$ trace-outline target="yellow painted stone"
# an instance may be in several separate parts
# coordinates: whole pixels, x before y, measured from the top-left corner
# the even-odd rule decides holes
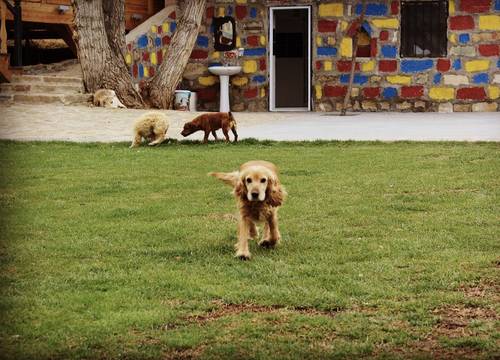
[[[361,68],[363,72],[366,72],[373,71],[375,67],[375,62],[374,60],[370,60],[370,61],[363,63],[361,63]]]
[[[318,46],[322,46],[323,40],[322,42],[322,37],[318,36],[316,38],[316,45]]]
[[[167,50],[168,49],[164,48],[162,50],[162,55],[164,56],[166,54]]]
[[[448,40],[449,38],[449,40],[452,44],[456,44],[457,42],[457,37],[455,33],[451,33],[449,36]]]
[[[248,79],[247,77],[235,76],[231,78],[231,83],[236,86],[243,86],[247,84],[248,83]]]
[[[315,85],[315,91],[316,97],[317,99],[321,99],[322,97],[322,86],[320,85]]]
[[[348,26],[348,22],[347,22],[343,20],[340,22],[340,26],[342,31],[346,30]]]
[[[210,86],[214,85],[217,81],[217,77],[213,76],[203,76],[198,78],[198,81],[201,85],[206,86]]]
[[[149,68],[146,66],[144,66],[143,69],[144,73],[144,77],[149,77]]]
[[[488,89],[488,94],[489,98],[494,100],[499,98],[500,96],[500,88],[496,86],[489,86]]]
[[[341,56],[346,57],[351,57],[352,55],[352,39],[349,37],[345,37],[341,40],[340,47],[340,52]]]
[[[454,88],[448,87],[432,87],[429,91],[429,97],[436,100],[449,100],[454,98]]]
[[[260,96],[261,98],[265,97],[266,93],[266,92],[264,88],[261,88],[260,91]]]
[[[241,39],[238,35],[236,38],[236,47],[239,47],[237,48],[241,47]]]
[[[126,64],[129,65],[132,63],[132,55],[129,53],[127,53],[125,57]]]
[[[151,64],[156,65],[157,63],[157,56],[155,52],[152,52],[150,56],[150,58]]]
[[[393,75],[391,76],[387,76],[386,79],[389,83],[393,84],[397,84],[406,85],[410,84],[412,79],[411,76],[403,76],[397,75]]]
[[[341,3],[333,3],[331,4],[320,4],[319,7],[318,13],[320,17],[339,17],[343,16],[343,4]]]
[[[452,15],[455,13],[455,0],[449,0],[449,14]]]
[[[247,2],[247,0],[236,0],[236,3],[239,4],[246,4]]]
[[[220,57],[220,52],[216,51],[212,53],[212,59],[219,59]]]
[[[488,69],[490,65],[490,61],[488,60],[473,60],[465,62],[465,70],[469,72],[474,72],[488,70]]]
[[[329,45],[334,45],[336,42],[334,37],[330,36],[329,35],[327,41]]]
[[[332,61],[324,61],[323,66],[325,71],[331,71],[332,69]]]
[[[219,17],[223,17],[225,14],[225,9],[224,7],[220,7],[219,6],[218,11],[217,13]]]
[[[162,29],[163,33],[168,33],[170,28],[170,24],[168,22],[164,22],[162,25]]]
[[[152,25],[151,28],[151,32],[153,33],[157,33],[157,27],[154,25]]]
[[[260,38],[260,44],[262,45],[266,45],[266,41],[267,41],[265,36],[263,35],[261,35]]]
[[[381,19],[373,19],[372,22],[375,27],[380,28],[385,28],[396,29],[399,27],[399,23],[398,19],[394,18],[383,18]]]
[[[500,15],[483,15],[479,16],[479,29],[484,30],[500,30]]]
[[[253,73],[257,71],[257,62],[254,60],[245,60],[243,64],[243,72],[246,73]]]

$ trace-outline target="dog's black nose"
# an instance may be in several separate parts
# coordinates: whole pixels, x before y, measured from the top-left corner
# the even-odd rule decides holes
[[[253,199],[257,199],[259,195],[260,194],[256,192],[252,192],[251,194]]]

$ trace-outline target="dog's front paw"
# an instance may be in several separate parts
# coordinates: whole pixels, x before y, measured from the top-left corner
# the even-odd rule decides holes
[[[241,260],[250,260],[251,256],[252,255],[248,252],[237,252],[235,256],[236,257]]]
[[[274,248],[277,242],[276,240],[267,239],[263,239],[257,244],[260,246],[266,248]]]

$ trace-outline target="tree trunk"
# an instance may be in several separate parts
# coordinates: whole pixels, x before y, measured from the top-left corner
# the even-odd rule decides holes
[[[123,56],[126,47],[125,36],[125,4],[124,0],[117,1],[111,0],[103,0],[103,4],[104,22],[109,44],[115,53]]]
[[[205,8],[206,0],[186,0],[182,2],[183,8],[178,24],[177,29],[174,34],[166,55],[157,72],[146,85],[143,91],[143,95],[149,102],[152,107],[161,108],[171,108],[175,91],[182,78],[182,75],[188,62],[198,34]]]
[[[121,30],[112,30],[110,35],[105,25],[104,15],[103,0],[74,0],[73,3],[75,16],[74,21],[76,32],[76,40],[78,55],[82,70],[84,83],[87,91],[92,93],[101,88],[114,90],[121,101],[128,107],[144,107],[144,103],[139,93],[134,89],[132,79],[124,60],[123,55],[117,55],[122,52],[115,50],[122,46],[118,43],[111,46],[108,40],[108,34],[112,39],[114,36],[121,37],[117,34]],[[116,24],[113,15],[109,20],[109,24]],[[118,1],[123,3],[123,0]]]
[[[349,100],[350,100],[353,82],[355,70],[355,65],[357,54],[358,42],[358,38],[359,32],[363,24],[365,12],[365,0],[362,0],[362,7],[361,14],[359,20],[359,26],[355,33],[353,38],[352,55],[351,64],[351,68],[348,86],[340,114],[341,116],[345,116],[347,109]]]

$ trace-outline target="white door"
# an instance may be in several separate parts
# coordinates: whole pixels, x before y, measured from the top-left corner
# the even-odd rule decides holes
[[[270,111],[310,111],[311,103],[311,8],[307,6],[289,6],[285,7],[270,7],[270,33],[269,37],[270,55]]]

